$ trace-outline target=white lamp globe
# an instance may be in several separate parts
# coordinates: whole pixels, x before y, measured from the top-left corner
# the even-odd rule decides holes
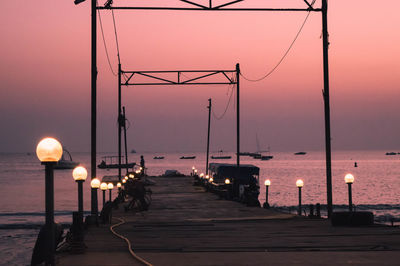
[[[101,182],[100,189],[104,191],[105,189],[106,191],[108,187],[107,183],[103,182],[102,184]]]
[[[349,173],[345,175],[344,180],[345,178],[345,183],[350,184],[352,184],[354,181],[354,176],[351,174]]]
[[[109,190],[112,190],[114,187],[112,183],[108,183],[108,185],[107,185]]]
[[[225,179],[225,184],[229,185],[230,183],[230,179],[226,178],[228,179]]]
[[[264,183],[265,185],[266,186],[270,186],[271,184],[271,182],[268,178],[267,181],[266,179]]]
[[[303,187],[304,183],[303,180],[299,179],[296,181],[296,186],[300,188]]]
[[[126,183],[126,179],[123,179],[122,182],[123,183],[125,184]]]
[[[36,153],[38,158],[41,162],[58,162],[62,156],[63,151],[62,146],[59,141],[53,138],[48,137],[41,140],[38,144],[36,149]]]
[[[117,184],[118,189],[119,187],[120,189],[122,185],[119,181]]]
[[[87,172],[86,168],[82,166],[79,166],[74,169],[72,174],[75,181],[85,181],[87,177]]]
[[[97,178],[95,178],[91,180],[91,188],[98,189],[100,187],[100,183],[101,183],[99,179]]]

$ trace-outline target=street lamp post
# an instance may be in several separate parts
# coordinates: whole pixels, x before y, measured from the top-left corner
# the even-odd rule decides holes
[[[55,245],[54,210],[54,165],[58,162],[62,155],[63,151],[62,146],[56,139],[52,138],[43,138],[37,146],[36,151],[37,156],[41,162],[45,167],[45,203],[46,215],[45,219],[46,245],[46,260],[45,258],[46,265],[55,265],[54,255],[55,249]]]
[[[107,189],[108,188],[107,183],[103,182],[102,184],[101,182],[100,189],[102,190],[103,194],[103,208],[105,204],[105,192]]]
[[[349,211],[351,212],[353,211],[352,204],[352,186],[351,188],[353,181],[354,183],[354,177],[353,175],[349,173],[350,174],[346,174],[344,180],[345,178],[345,183],[349,184],[348,185],[348,189],[349,203]]]
[[[108,183],[109,197],[109,201],[112,201],[112,190],[114,187],[112,183]]]
[[[302,210],[301,199],[301,190],[304,184],[303,180],[299,179],[296,182],[296,186],[298,187],[299,191],[298,196],[299,194],[299,202],[298,211],[298,215],[301,215]]]
[[[79,166],[74,169],[72,174],[74,179],[78,184],[78,210],[80,217],[80,222],[83,222],[83,181],[84,183],[87,177],[87,171],[84,167],[80,166]]]
[[[96,192],[95,195],[96,193],[96,197],[97,199],[97,191],[100,187],[101,181],[97,178],[95,178],[91,180],[91,189]],[[97,220],[98,215],[96,212],[96,222]],[[98,208],[97,204],[98,204],[96,201],[96,209],[98,209]]]
[[[271,185],[271,181],[268,179],[264,182],[266,189],[266,200],[263,206],[265,208],[269,208],[270,206],[268,202],[268,194],[269,186]]]
[[[224,182],[225,182],[227,188],[227,192],[226,195],[227,199],[230,199],[231,197],[231,182],[229,178],[226,178]]]

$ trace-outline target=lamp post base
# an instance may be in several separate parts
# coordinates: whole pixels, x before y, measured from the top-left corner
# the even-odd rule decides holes
[[[100,226],[99,225],[99,217],[96,215],[90,215],[86,216],[85,220],[85,224],[89,226],[92,225]]]
[[[83,220],[83,216],[81,212],[73,212],[73,223],[71,229],[72,236],[71,249],[71,253],[78,254],[84,253],[86,247],[84,243],[84,233]]]

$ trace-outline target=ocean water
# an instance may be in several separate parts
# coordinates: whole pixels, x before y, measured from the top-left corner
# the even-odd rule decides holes
[[[34,154],[0,154],[0,194],[2,198],[0,202],[0,254],[2,259],[0,265],[29,265],[34,244],[40,227],[44,222],[44,169]],[[332,163],[333,201],[335,210],[346,209],[348,201],[347,186],[344,181],[344,174],[351,173],[356,177],[353,186],[353,202],[358,210],[368,210],[373,211],[378,222],[399,224],[400,212],[400,155],[387,156],[385,151],[340,151],[332,153]],[[260,167],[260,179],[261,191],[259,199],[262,204],[265,200],[265,193],[264,180],[268,178],[272,181],[269,190],[269,204],[284,211],[295,211],[298,198],[298,191],[295,183],[298,178],[304,179],[304,186],[302,190],[302,200],[304,205],[317,203],[326,204],[326,181],[324,152],[309,152],[305,155],[296,156],[292,153],[284,152],[275,152],[272,160],[264,161],[256,160],[249,157],[241,157],[241,163],[252,164]],[[196,167],[200,173],[205,171],[205,163],[206,159],[204,153],[173,153],[165,154],[143,153],[149,175],[159,175],[170,169],[174,169],[186,174],[190,174],[192,166]],[[77,186],[72,177],[72,170],[56,170],[54,176],[55,180],[55,220],[64,224],[70,224],[72,220],[72,212],[77,210]],[[90,153],[77,153],[72,155],[74,159],[89,169],[90,163]],[[90,182],[84,182],[84,211],[90,211]],[[98,177],[117,174],[117,170],[105,170],[97,169]],[[232,156],[231,160],[209,160],[213,162],[235,163],[236,159],[233,152],[223,154]],[[140,154],[129,154],[130,161],[140,162]],[[188,156],[193,155],[197,158],[193,160],[179,160],[182,155]],[[165,160],[153,160],[153,156],[165,156]],[[99,154],[97,160],[101,162],[101,157],[110,154]],[[359,167],[353,166],[356,161]]]

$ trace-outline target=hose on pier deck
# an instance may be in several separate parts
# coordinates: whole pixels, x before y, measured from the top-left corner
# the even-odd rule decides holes
[[[125,220],[121,218],[115,217],[112,218],[119,220],[120,222],[111,226],[110,227],[111,232],[118,237],[126,241],[128,245],[128,249],[131,255],[137,260],[144,265],[150,266],[154,266],[153,265],[142,258],[135,254],[133,250],[132,251],[131,243],[128,238],[125,237],[115,231],[114,228],[119,226],[125,223]]]

